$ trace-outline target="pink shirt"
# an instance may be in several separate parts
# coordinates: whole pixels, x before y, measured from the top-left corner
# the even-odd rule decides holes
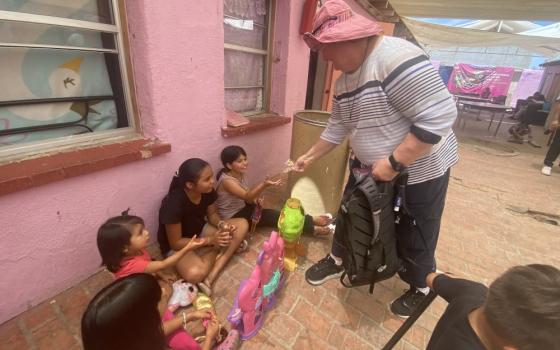
[[[120,267],[114,274],[116,279],[119,279],[135,273],[143,273],[148,265],[152,260],[148,252],[144,249],[142,249],[142,255],[132,257],[128,257],[122,260]]]
[[[193,338],[193,337],[182,328],[180,328],[171,333],[167,338],[167,343],[169,347],[173,350],[200,350],[201,348],[197,342]],[[165,321],[173,319],[174,315],[170,310],[166,310],[162,320]]]

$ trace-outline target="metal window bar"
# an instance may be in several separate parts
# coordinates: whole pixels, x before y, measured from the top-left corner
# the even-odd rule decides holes
[[[224,17],[227,18],[237,20],[247,21],[248,19],[239,18],[237,17],[225,14],[224,13]],[[268,28],[266,24],[257,23],[256,21],[253,21],[253,25],[256,26],[260,27],[265,29]]]
[[[226,90],[237,89],[253,89],[264,88],[264,85],[250,85],[246,86],[226,86],[225,88]]]
[[[132,114],[133,108],[129,83],[132,83],[128,75],[128,66],[127,57],[123,54],[125,45],[125,38],[123,38],[123,34],[121,20],[121,16],[119,10],[119,4],[124,8],[124,0],[111,0],[112,10],[112,16],[117,30],[115,46],[119,53],[117,57],[119,64],[122,91],[118,94],[124,100],[125,108],[124,112],[127,117],[129,126],[136,127],[136,121]]]
[[[35,44],[24,44],[12,43],[0,42],[0,47],[24,48],[35,49],[43,49],[62,50],[85,51],[94,52],[111,53],[116,54],[119,52],[115,49],[92,48],[90,47],[66,46],[57,45]]]
[[[110,33],[118,33],[119,29],[118,25],[107,24],[95,22],[57,17],[10,11],[0,10],[0,20],[29,23],[42,24],[72,28],[76,28],[89,30]]]
[[[0,101],[0,107],[5,107],[40,104],[46,104],[68,102],[86,102],[86,111],[89,111],[89,103],[93,101],[114,100],[114,96],[110,95],[104,95],[102,96],[70,97],[57,98],[37,99],[16,100],[8,101]],[[93,129],[87,125],[88,112],[86,114],[76,121],[43,125],[39,125],[1,130],[0,131],[0,136],[4,136],[30,132],[34,132],[71,127],[80,127],[85,129],[89,132],[93,132]]]
[[[257,49],[234,44],[224,43],[224,48],[228,50],[231,50],[244,52],[248,53],[261,55],[266,56],[268,55],[268,50]]]

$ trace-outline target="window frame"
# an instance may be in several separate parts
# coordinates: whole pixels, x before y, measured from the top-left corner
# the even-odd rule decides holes
[[[28,23],[36,23],[108,33],[115,35],[115,49],[70,47],[55,45],[31,44],[24,44],[0,42],[0,48],[19,47],[45,49],[57,49],[106,53],[112,53],[117,55],[122,86],[124,102],[129,126],[121,128],[99,131],[92,133],[65,136],[0,147],[0,164],[26,157],[83,147],[88,147],[142,138],[141,124],[139,120],[134,87],[125,4],[125,0],[109,0],[113,18],[115,24],[109,24],[28,13],[0,10],[0,20]]]
[[[230,90],[252,88],[263,88],[263,93],[262,109],[260,110],[240,112],[235,112],[244,116],[249,117],[270,116],[271,112],[270,104],[271,98],[272,59],[273,53],[273,47],[276,4],[276,0],[264,0],[269,2],[268,4],[267,33],[267,45],[266,50],[257,49],[235,44],[226,44],[224,35],[224,51],[229,50],[266,56],[264,57],[265,67],[263,74],[264,84],[261,86],[249,86],[229,87],[225,86],[225,78],[224,81],[224,105],[225,103],[225,91]],[[223,19],[228,18],[243,20],[223,13]]]

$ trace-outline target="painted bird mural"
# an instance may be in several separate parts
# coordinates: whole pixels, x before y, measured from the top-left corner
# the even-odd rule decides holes
[[[0,86],[9,87],[0,90],[0,101],[15,101],[70,97],[96,96],[113,94],[105,59],[103,53],[75,50],[30,49],[22,48],[5,49],[0,57]],[[92,130],[104,130],[116,128],[117,122],[116,110],[114,101],[106,101],[68,102],[5,106],[0,108],[0,130],[73,122],[87,123]],[[2,23],[2,29],[9,33],[21,33],[17,37],[25,43],[48,43],[53,45],[102,47],[100,33],[76,33],[61,27],[51,27],[46,30],[42,27],[27,28],[24,32],[18,30],[18,23]],[[0,136],[0,146],[88,132],[85,128],[70,127],[67,128]],[[83,0],[71,4],[76,12],[83,4]],[[22,1],[19,6],[25,9],[26,1]],[[66,1],[65,8],[71,9]]]

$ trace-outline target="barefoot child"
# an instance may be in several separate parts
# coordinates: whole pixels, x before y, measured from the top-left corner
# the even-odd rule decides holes
[[[171,250],[178,251],[182,249],[192,241],[197,235],[203,239],[204,246],[198,246],[196,250],[187,252],[178,262],[177,269],[182,278],[191,283],[198,283],[200,289],[208,295],[211,294],[211,288],[219,274],[242,243],[248,230],[248,221],[240,218],[226,220],[224,223],[218,214],[215,202],[217,195],[213,187],[214,183],[212,169],[206,161],[196,158],[192,158],[182,163],[171,182],[169,192],[162,202],[160,209],[160,227],[158,233],[158,240],[163,254],[167,255]]]
[[[124,211],[121,216],[114,217],[108,220],[99,228],[97,238],[97,243],[100,254],[102,258],[102,264],[106,266],[108,270],[114,274],[115,278],[122,278],[134,273],[149,273],[154,274],[164,280],[168,280],[169,276],[165,274],[164,270],[173,266],[188,252],[204,245],[204,240],[194,238],[190,240],[188,244],[174,254],[161,261],[153,261],[150,255],[145,249],[149,240],[149,233],[145,228],[143,219],[132,215],[128,215],[128,211]]]
[[[279,186],[282,182],[279,180],[274,181],[267,178],[256,185],[252,187],[248,187],[245,177],[247,171],[248,165],[247,155],[244,149],[238,146],[228,146],[221,151],[221,160],[224,167],[217,175],[217,190],[218,196],[217,203],[218,211],[221,217],[226,218],[243,218],[250,222],[256,202],[266,188]],[[332,221],[329,214],[313,217],[306,214],[303,232],[317,236],[327,236],[332,232],[328,226]],[[258,226],[269,226],[276,227],[280,213],[280,211],[273,209],[263,209],[261,219]]]
[[[122,279],[133,274],[144,273],[155,275],[160,278],[158,282],[161,290],[158,308],[163,321],[163,330],[169,346],[175,350],[196,349],[196,344],[190,335],[180,328],[187,322],[199,318],[208,317],[208,314],[196,313],[186,315],[184,311],[175,316],[167,307],[168,301],[172,290],[168,282],[169,276],[165,274],[163,270],[174,266],[187,252],[204,245],[204,240],[194,238],[180,250],[162,261],[153,261],[146,249],[149,238],[149,233],[146,229],[142,218],[130,215],[126,211],[120,216],[114,217],[106,221],[98,230],[97,243],[103,264],[113,273],[116,279]]]

